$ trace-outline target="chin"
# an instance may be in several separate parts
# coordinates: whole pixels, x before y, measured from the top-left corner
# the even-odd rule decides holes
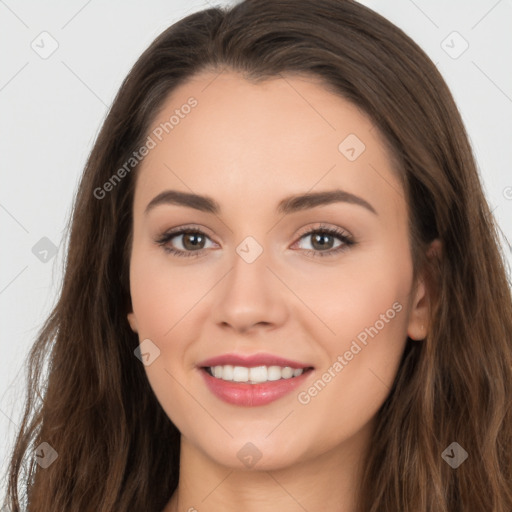
[[[298,464],[305,456],[303,449],[306,443],[295,437],[292,443],[285,443],[283,439],[276,435],[274,439],[265,438],[266,434],[260,435],[256,434],[252,436],[237,436],[226,442],[221,443],[217,434],[211,443],[207,442],[196,445],[209,459],[216,463],[232,470],[253,471],[269,471],[280,470]]]

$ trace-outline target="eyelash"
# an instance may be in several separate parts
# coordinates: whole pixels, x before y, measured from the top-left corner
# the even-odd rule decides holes
[[[346,250],[352,246],[357,245],[352,236],[340,229],[322,225],[317,228],[308,231],[302,234],[298,240],[311,235],[318,234],[326,234],[337,238],[343,243],[339,247],[325,251],[312,250],[308,249],[303,250],[305,253],[314,257],[328,257],[336,255]],[[205,249],[201,249],[196,251],[184,251],[166,246],[172,239],[183,234],[199,234],[208,238],[208,235],[200,229],[192,227],[184,227],[176,230],[164,232],[160,237],[155,240],[155,243],[163,248],[165,252],[180,257],[197,257],[201,255]]]

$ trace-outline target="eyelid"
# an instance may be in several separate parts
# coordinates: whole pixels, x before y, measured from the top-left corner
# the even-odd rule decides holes
[[[171,229],[164,230],[157,235],[158,238],[162,238],[167,237],[173,235],[178,235],[184,232],[197,232],[202,233],[207,236],[214,242],[214,238],[212,235],[210,230],[201,225],[195,224],[184,224]]]
[[[308,226],[299,230],[298,238],[300,238],[307,234],[318,231],[322,231],[335,232],[348,238],[352,239],[353,237],[349,231],[341,227],[320,222],[313,225]]]

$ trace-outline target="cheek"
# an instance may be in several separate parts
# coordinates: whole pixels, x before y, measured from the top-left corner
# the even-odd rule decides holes
[[[331,356],[346,346],[361,333],[364,339],[365,329],[377,323],[380,338],[388,338],[392,343],[394,339],[401,340],[400,333],[405,333],[407,321],[406,311],[412,282],[412,264],[404,247],[403,256],[399,259],[391,248],[385,247],[379,251],[354,253],[342,261],[339,266],[310,266],[302,268],[281,269],[287,283],[293,283],[293,291],[301,300],[309,311],[297,316],[303,325]],[[308,275],[307,279],[297,277]],[[396,310],[401,309],[400,315]],[[385,317],[382,321],[381,314]]]
[[[203,269],[199,266],[181,266],[171,265],[162,248],[134,248],[130,266],[130,287],[133,309],[136,314],[140,336],[160,338],[170,336],[170,332],[201,298],[206,292],[209,282],[213,280],[212,276],[208,276],[208,270]]]
[[[159,352],[152,362],[144,368],[150,385],[163,409],[179,430],[188,428],[185,419],[190,408],[190,397],[179,383],[185,382],[186,366],[184,361],[187,339],[182,330],[189,325],[187,313],[205,292],[197,288],[197,282],[192,283],[187,273],[172,267],[168,262],[165,255],[159,254],[160,248],[148,248],[134,245],[130,265],[130,288],[133,310],[137,319],[139,340],[150,339],[158,348]]]
[[[183,390],[179,383],[185,382],[192,363],[188,351],[192,340],[198,339],[205,320],[205,308],[201,306],[208,291],[212,289],[218,279],[208,265],[177,266],[172,264],[161,248],[148,248],[140,246],[134,246],[130,264],[130,288],[133,310],[136,317],[140,342],[148,338],[159,348],[159,355],[145,369],[149,381],[165,411],[173,421],[177,411],[190,401],[190,397]]]
[[[376,381],[370,370],[374,367],[377,374],[380,369],[390,368],[391,372],[398,362],[406,340],[408,299],[412,282],[412,264],[405,245],[401,250],[394,250],[391,244],[381,246],[380,250],[361,252],[346,258],[338,268],[318,268],[309,271],[309,277],[306,284],[296,286],[297,295],[307,298],[307,305],[316,315],[302,315],[303,326],[310,331],[323,350],[324,356],[323,362],[327,368],[348,351],[349,363],[343,371],[350,385],[368,377]],[[385,381],[394,377],[386,372]]]
[[[408,258],[392,261],[375,254],[371,261],[360,260],[357,265],[347,265],[347,271],[340,271],[337,276],[332,274],[324,280],[325,289],[330,292],[315,296],[315,310],[335,334],[331,333],[326,329],[316,331],[323,334],[315,339],[321,344],[325,356],[317,380],[301,397],[301,403],[311,411],[329,411],[329,417],[332,425],[344,425],[347,434],[354,432],[374,416],[388,395],[396,375],[406,341],[407,319],[407,301],[411,284],[412,266]],[[334,440],[337,434],[334,428],[331,432]]]
[[[343,339],[364,338],[364,334],[369,327],[375,326],[379,332],[379,336],[392,340],[394,334],[405,330],[406,321],[405,317],[406,303],[409,290],[409,281],[406,270],[401,274],[397,273],[393,268],[377,267],[367,267],[363,272],[356,274],[337,283],[337,299],[335,308],[327,304],[328,317],[335,330]],[[399,315],[396,310],[400,310]]]

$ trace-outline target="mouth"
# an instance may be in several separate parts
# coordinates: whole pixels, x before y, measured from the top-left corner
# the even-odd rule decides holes
[[[290,393],[305,382],[313,372],[314,367],[272,355],[264,354],[257,354],[250,356],[228,354],[201,362],[197,367],[200,372],[209,391],[216,397],[229,404],[248,407],[265,405],[281,398]]]
[[[213,378],[229,382],[243,383],[252,385],[283,380],[295,379],[303,374],[312,370],[312,367],[300,368],[295,368],[288,366],[261,366],[251,367],[227,365],[218,365],[214,366],[200,367]]]

